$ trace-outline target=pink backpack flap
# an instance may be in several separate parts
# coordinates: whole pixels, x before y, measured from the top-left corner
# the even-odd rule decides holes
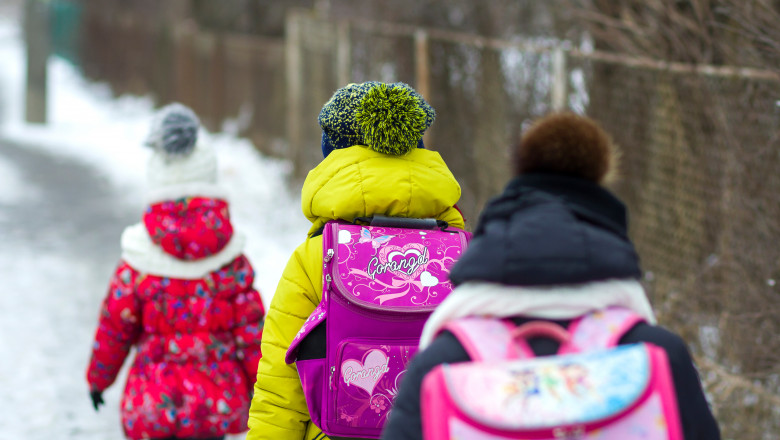
[[[510,322],[484,318],[467,318],[447,325],[474,361],[436,367],[423,380],[421,398],[423,433],[425,440],[463,439],[468,440],[535,439],[683,440],[671,372],[665,350],[646,343],[616,346],[618,339],[641,319],[632,312],[622,309],[607,309],[583,317],[572,323],[569,331],[551,322],[534,321],[515,328]],[[537,336],[549,337],[561,341],[559,355],[534,358],[526,339]]]
[[[287,352],[286,361],[296,363],[312,421],[330,437],[379,438],[407,365],[416,352],[424,323],[434,308],[443,301],[453,288],[447,277],[450,269],[465,249],[469,236],[466,232],[438,223],[432,219],[409,219],[375,218],[370,227],[342,222],[329,222],[323,233],[323,300],[304,325]],[[300,343],[317,325],[325,325],[326,358],[297,360],[297,351]]]

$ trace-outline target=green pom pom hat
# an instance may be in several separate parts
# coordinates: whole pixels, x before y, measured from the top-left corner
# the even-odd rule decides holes
[[[403,155],[417,147],[423,148],[422,137],[426,129],[431,126],[435,118],[435,111],[413,88],[404,83],[384,83],[371,81],[359,84],[350,84],[336,91],[320,112],[318,120],[323,131],[322,138],[322,149],[324,157],[328,156],[332,150],[350,147],[356,145],[364,145],[376,151],[391,155]]]

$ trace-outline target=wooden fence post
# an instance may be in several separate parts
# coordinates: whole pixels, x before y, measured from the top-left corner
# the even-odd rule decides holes
[[[197,67],[194,44],[194,36],[197,30],[194,22],[189,21],[185,21],[180,23],[174,24],[173,35],[174,66],[173,79],[173,99],[191,107],[196,108],[198,103],[197,96],[194,91],[196,87],[196,71]]]
[[[201,116],[201,120],[206,127],[210,130],[218,131],[219,127],[218,122],[214,116],[214,90],[217,86],[215,80],[214,72],[215,60],[215,56],[217,45],[217,38],[216,34],[206,31],[199,31],[194,37],[194,50],[196,62],[195,81],[195,87],[194,91],[197,104],[195,110]]]

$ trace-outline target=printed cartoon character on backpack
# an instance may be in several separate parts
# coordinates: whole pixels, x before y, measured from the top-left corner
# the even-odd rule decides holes
[[[250,413],[248,440],[273,439],[372,438],[378,438],[391,409],[409,362],[415,354],[426,317],[453,289],[447,274],[465,248],[467,239],[462,216],[455,206],[461,189],[439,154],[423,147],[423,133],[433,122],[435,114],[424,98],[406,84],[368,82],[348,85],[336,91],[319,114],[324,160],[308,174],[302,190],[302,211],[313,223],[307,239],[292,255],[270,305],[254,397]]]
[[[582,364],[574,362],[561,366],[561,371],[567,392],[572,395],[576,396],[580,396],[592,390],[593,388],[592,384],[588,381],[587,370]]]
[[[469,246],[450,272],[450,279],[456,287],[427,320],[420,342],[420,350],[409,365],[382,437],[388,440],[501,440],[505,439],[660,440],[719,440],[719,428],[708,406],[693,361],[682,338],[655,323],[655,316],[640,281],[639,257],[629,237],[626,207],[604,185],[615,169],[616,153],[610,138],[594,120],[569,113],[555,113],[537,120],[523,135],[514,153],[515,178],[484,209]]]
[[[652,439],[681,440],[682,436],[673,383],[666,354],[662,348],[644,343],[615,347],[617,341],[643,319],[633,312],[616,307],[583,316],[570,324],[571,334],[555,324],[534,320],[516,328],[511,322],[485,318],[470,318],[453,321],[445,326],[466,348],[473,362],[436,367],[423,381],[422,413],[425,440],[441,440],[453,438],[479,439],[491,435],[491,439],[559,438],[562,433],[584,439]],[[528,343],[529,338],[547,337],[559,342],[558,356],[536,358]],[[504,327],[503,342],[508,348],[498,353],[476,348],[489,333],[495,339],[496,332],[484,332],[485,325]],[[516,386],[519,377],[523,386]]]
[[[539,395],[539,378],[534,374],[532,370],[525,368],[518,368],[509,370],[511,380],[503,386],[507,396],[504,403],[508,405],[510,400],[520,401],[523,407],[527,406],[532,397]]]

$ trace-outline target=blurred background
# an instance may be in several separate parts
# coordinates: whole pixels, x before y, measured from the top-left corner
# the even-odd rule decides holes
[[[29,147],[44,156],[67,152],[112,178],[99,177],[110,200],[117,191],[133,200],[140,177],[127,170],[133,162],[112,143],[135,144],[143,129],[132,129],[156,107],[177,100],[194,108],[221,148],[229,183],[244,198],[238,215],[255,229],[255,254],[266,272],[263,297],[269,301],[285,259],[306,231],[296,201],[305,173],[321,160],[318,112],[334,91],[347,83],[373,80],[410,83],[437,109],[437,120],[426,135],[426,146],[441,153],[464,189],[460,205],[473,227],[484,203],[508,182],[509,150],[530,120],[554,110],[570,110],[599,120],[622,149],[621,178],[612,188],[629,206],[631,229],[646,271],[643,280],[662,324],[682,334],[691,347],[725,439],[780,439],[780,251],[780,2],[771,0],[143,0],[0,0],[0,63],[7,78],[0,86],[0,153],[22,157]],[[46,422],[32,429],[13,414],[16,407],[0,411],[0,438],[120,438],[118,421],[80,410],[65,418],[72,434],[45,437]],[[110,257],[117,256],[121,220],[137,218],[133,207],[112,207],[111,225],[90,253],[96,280],[107,281]],[[59,372],[78,394],[101,291],[84,298],[86,322],[69,347],[85,348],[71,359],[74,371]],[[35,400],[9,382],[16,368],[25,368],[1,351],[9,336],[0,336],[0,397],[12,387],[22,405]],[[0,296],[0,330],[15,306]],[[0,198],[0,219],[18,205]],[[11,80],[8,65],[27,67]],[[75,102],[88,106],[94,114],[80,112]],[[85,137],[67,137],[77,130]]]

